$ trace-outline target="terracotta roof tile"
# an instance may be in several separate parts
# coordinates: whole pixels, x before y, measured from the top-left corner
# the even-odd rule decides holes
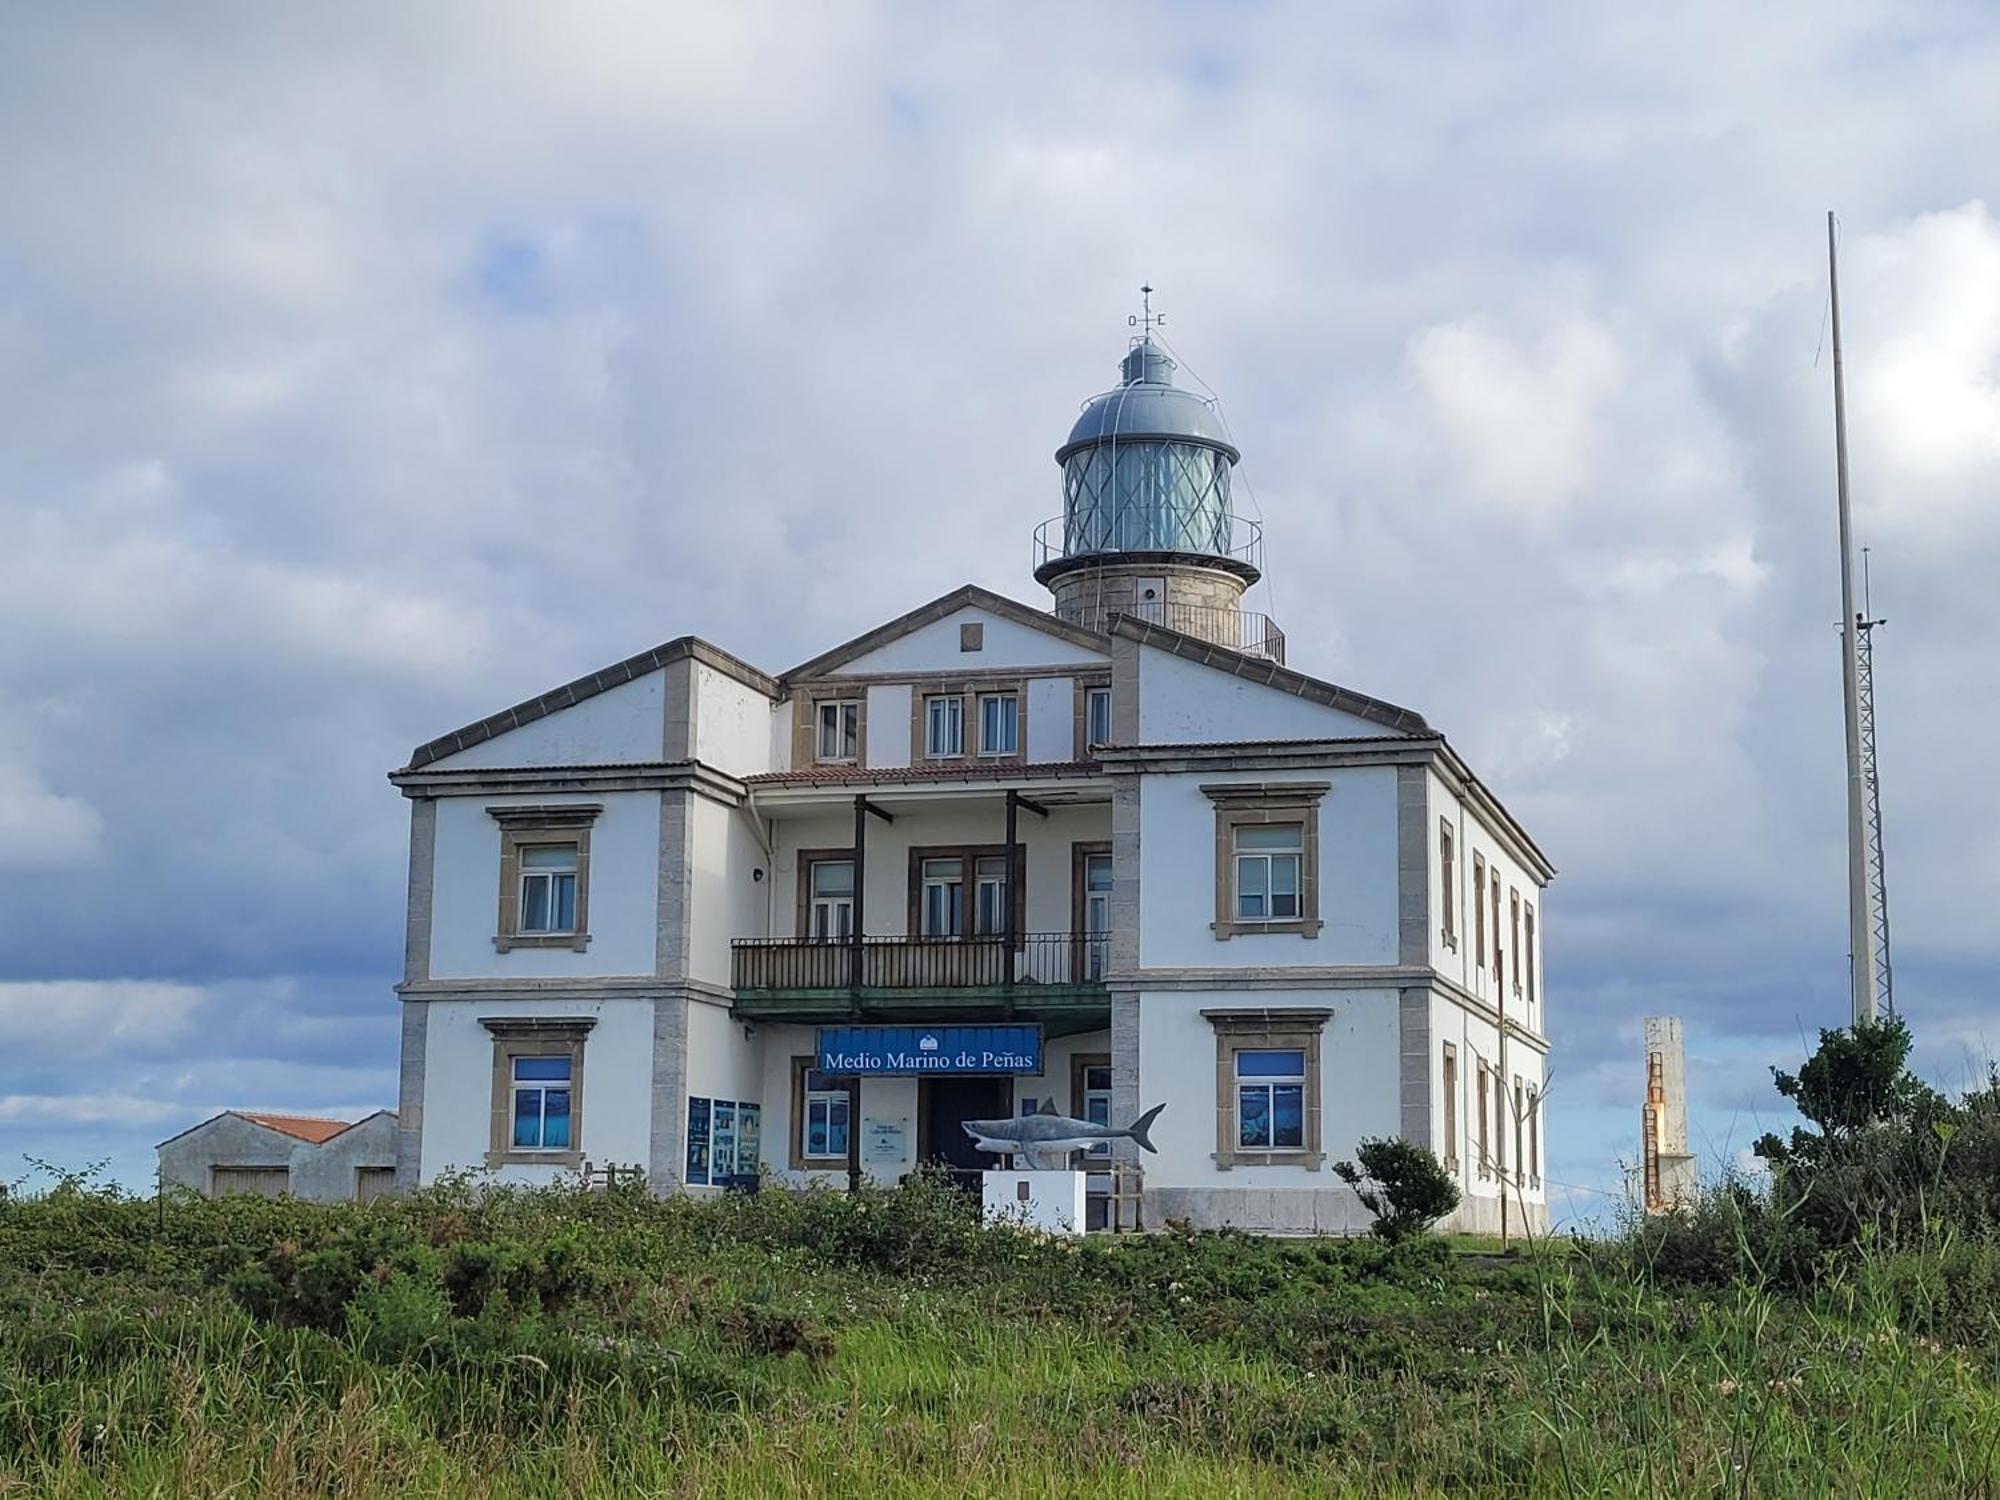
[[[353,1122],[321,1117],[312,1117],[244,1111],[235,1111],[243,1117],[287,1135],[316,1144],[322,1143],[347,1129]]]

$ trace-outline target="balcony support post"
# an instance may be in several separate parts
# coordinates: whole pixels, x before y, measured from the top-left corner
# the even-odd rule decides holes
[[[854,800],[854,842],[852,866],[853,894],[852,928],[849,935],[850,953],[850,988],[858,991],[863,981],[863,956],[862,937],[865,926],[865,851],[868,815],[867,798],[858,794]],[[853,1127],[850,1118],[850,1134]]]
[[[1010,787],[1005,796],[1005,821],[1006,869],[1004,910],[1006,1007],[1009,1015],[1013,1013],[1013,990],[1017,981],[1018,955],[1016,951],[1017,915],[1017,871],[1020,852],[1018,838],[1018,812],[1020,801],[1018,792]]]

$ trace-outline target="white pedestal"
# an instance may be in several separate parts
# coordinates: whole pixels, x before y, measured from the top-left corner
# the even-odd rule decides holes
[[[1082,1234],[1085,1226],[1087,1174],[1080,1171],[1058,1170],[1019,1171],[989,1170],[983,1174],[983,1210],[987,1224],[1005,1223],[1053,1234]]]

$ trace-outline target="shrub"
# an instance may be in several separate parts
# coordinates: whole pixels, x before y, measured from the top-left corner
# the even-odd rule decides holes
[[[1361,1202],[1375,1217],[1373,1233],[1393,1244],[1420,1236],[1459,1205],[1460,1193],[1455,1181],[1426,1147],[1400,1139],[1364,1138],[1356,1148],[1360,1166],[1346,1160],[1335,1164],[1335,1172],[1355,1190]]]

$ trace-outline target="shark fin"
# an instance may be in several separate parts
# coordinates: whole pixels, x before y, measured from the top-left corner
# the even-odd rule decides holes
[[[1038,1113],[1053,1116],[1057,1114],[1053,1094],[1044,1099]]]

